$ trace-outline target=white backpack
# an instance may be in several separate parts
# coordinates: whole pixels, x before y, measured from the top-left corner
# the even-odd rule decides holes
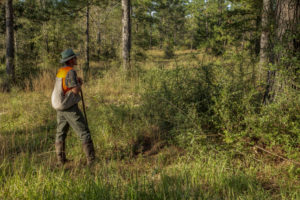
[[[69,90],[65,95],[62,87],[62,83],[63,79],[61,78],[56,77],[56,79],[53,92],[52,91],[51,99],[52,107],[56,110],[60,111],[65,110],[78,103],[81,99],[80,95],[79,94],[75,94]]]

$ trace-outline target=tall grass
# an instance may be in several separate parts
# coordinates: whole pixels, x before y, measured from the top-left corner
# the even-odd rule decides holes
[[[186,156],[185,158],[177,159],[175,163],[170,165],[165,165],[162,161],[163,154],[154,157],[150,160],[146,158],[123,160],[118,161],[114,160],[99,160],[95,166],[91,169],[85,167],[80,164],[76,165],[70,165],[63,168],[55,167],[52,162],[54,158],[51,156],[33,156],[29,154],[22,154],[12,162],[5,160],[1,163],[0,198],[5,199],[300,199],[299,186],[294,185],[296,180],[290,180],[286,182],[279,182],[271,176],[280,175],[269,165],[259,166],[253,161],[246,159],[239,163],[239,162],[221,154],[198,154],[198,156]]]
[[[186,54],[187,52],[176,52],[176,59],[160,61],[153,58],[164,59],[162,52],[154,51],[147,56],[148,62],[136,62],[135,74],[124,72],[118,69],[117,62],[105,63],[105,67],[93,62],[89,81],[83,85],[89,123],[95,145],[97,158],[96,163],[90,168],[85,165],[85,159],[79,140],[74,132],[70,131],[67,138],[67,157],[73,161],[63,167],[57,166],[54,150],[54,138],[56,130],[56,114],[49,103],[55,72],[51,70],[42,72],[30,82],[26,82],[25,90],[14,88],[11,93],[0,93],[0,199],[296,199],[300,199],[299,174],[299,166],[268,157],[260,152],[250,153],[232,144],[228,145],[217,138],[210,139],[210,136],[200,137],[199,132],[213,134],[220,127],[213,127],[214,123],[226,120],[226,115],[221,116],[225,118],[215,118],[212,110],[215,92],[205,97],[206,92],[222,88],[216,86],[219,80],[212,80],[210,86],[206,81],[211,76],[216,75],[215,71],[220,65],[208,65],[204,54]],[[279,115],[288,121],[286,130],[296,135],[297,127],[290,123],[296,116],[296,111],[291,113],[290,118],[284,118],[285,114]],[[258,119],[252,113],[244,118],[249,127],[254,120],[264,120],[263,112]],[[269,125],[256,123],[257,127],[253,126],[259,135],[259,130],[270,130],[274,120]],[[232,98],[226,93],[221,93],[226,103]],[[297,160],[295,149],[290,149],[290,156]],[[273,113],[272,108],[265,108],[264,112]],[[172,122],[172,127],[167,127],[165,122]],[[175,135],[175,142],[170,142],[170,138]],[[234,105],[237,101],[233,101],[226,106]],[[278,106],[276,113],[283,107]],[[272,130],[280,130],[274,126]]]

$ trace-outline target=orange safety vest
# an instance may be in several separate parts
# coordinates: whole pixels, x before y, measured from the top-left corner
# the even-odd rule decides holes
[[[70,90],[72,89],[70,88],[68,88],[65,82],[65,79],[69,71],[73,69],[72,67],[66,66],[67,67],[63,67],[59,69],[57,74],[56,77],[58,78],[62,78],[62,86],[64,94],[65,94]]]

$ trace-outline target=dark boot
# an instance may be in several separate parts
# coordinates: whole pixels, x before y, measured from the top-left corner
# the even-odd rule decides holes
[[[92,164],[95,159],[95,153],[94,146],[92,141],[85,143],[83,145],[84,154],[85,152],[87,159],[87,165],[90,165],[88,166],[92,165]]]
[[[66,159],[65,148],[65,142],[55,142],[56,156],[57,154],[58,163],[62,165],[64,165],[68,160]]]

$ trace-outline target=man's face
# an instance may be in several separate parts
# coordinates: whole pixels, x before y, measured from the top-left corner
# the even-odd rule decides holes
[[[77,57],[75,57],[72,59],[73,65],[77,65]]]

